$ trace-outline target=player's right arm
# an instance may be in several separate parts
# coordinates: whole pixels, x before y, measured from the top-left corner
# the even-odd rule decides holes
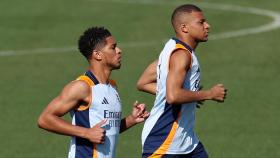
[[[157,72],[156,72],[158,60],[156,60],[150,64],[144,71],[140,78],[139,79],[137,83],[137,88],[138,90],[146,92],[152,94],[156,95],[156,88]]]
[[[85,82],[81,81],[73,81],[64,87],[64,88],[60,94],[48,104],[41,114],[38,119],[38,126],[49,131],[60,134],[85,138],[95,143],[103,143],[105,136],[105,130],[100,127],[106,122],[102,121],[93,127],[91,128],[86,128],[78,126],[73,125],[69,122],[63,119],[62,117],[71,110],[77,107],[80,102],[84,102],[89,103],[91,93],[90,88]]]
[[[179,49],[172,53],[170,59],[169,66],[169,70],[166,83],[166,99],[169,104],[180,104],[198,101],[208,100],[223,101],[226,94],[225,91],[224,87],[222,84],[218,84],[212,87],[210,90],[192,91],[184,89],[183,87],[185,76],[190,67],[191,61],[191,54],[185,50],[181,49]]]

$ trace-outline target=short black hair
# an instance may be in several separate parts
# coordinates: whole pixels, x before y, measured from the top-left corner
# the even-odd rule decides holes
[[[103,46],[106,44],[106,38],[112,35],[111,34],[106,28],[102,27],[90,27],[92,28],[88,28],[80,37],[78,43],[78,47],[83,56],[85,56],[87,60],[91,57],[93,50]]]
[[[198,7],[196,5],[190,4],[186,4],[179,6],[174,10],[171,18],[171,22],[174,28],[175,26],[175,22],[177,18],[178,17],[183,13],[190,13],[194,11],[198,12],[202,12],[202,10]]]

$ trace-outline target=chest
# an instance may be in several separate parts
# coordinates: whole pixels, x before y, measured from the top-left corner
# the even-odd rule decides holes
[[[103,113],[105,118],[107,116],[104,114],[115,112],[121,112],[121,103],[119,95],[115,88],[114,88],[110,85],[99,84],[97,85],[92,87],[92,99],[90,109],[97,112]]]

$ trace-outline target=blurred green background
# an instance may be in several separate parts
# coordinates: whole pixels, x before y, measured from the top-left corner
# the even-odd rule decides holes
[[[58,94],[64,85],[73,80],[87,69],[87,62],[79,53],[77,49],[77,40],[86,28],[93,26],[105,26],[113,33],[123,51],[122,68],[114,72],[112,77],[117,81],[125,115],[129,114],[132,105],[135,100],[147,103],[149,109],[153,106],[154,97],[136,90],[136,82],[140,75],[147,65],[157,57],[167,39],[174,36],[170,21],[171,13],[176,6],[186,3],[195,3],[203,9],[206,17],[211,26],[210,40],[206,43],[201,43],[196,51],[199,58],[202,71],[202,83],[205,89],[217,83],[224,83],[229,92],[226,102],[222,104],[210,101],[197,111],[196,130],[200,139],[204,144],[211,158],[273,158],[280,157],[280,132],[279,83],[280,79],[279,60],[280,56],[279,52],[280,29],[273,29],[263,32],[233,37],[217,36],[226,33],[246,29],[251,30],[260,26],[272,23],[274,19],[268,16],[250,13],[250,7],[272,11],[280,17],[280,1],[270,0],[210,0],[206,1],[130,0],[39,0],[30,0],[26,1],[18,0],[0,1],[0,69],[1,73],[0,84],[0,109],[1,113],[0,146],[0,158],[7,158],[45,158],[49,157],[56,158],[67,157],[70,137],[50,133],[37,128],[37,119],[40,113],[50,100]],[[117,152],[117,158],[134,158],[141,157],[141,132],[143,123],[129,130],[120,136]],[[227,9],[222,9],[223,5],[231,6]],[[242,11],[232,6],[240,6]],[[66,119],[70,118],[67,114]]]

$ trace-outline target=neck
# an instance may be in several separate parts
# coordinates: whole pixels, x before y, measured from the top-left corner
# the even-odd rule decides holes
[[[101,64],[97,64],[91,63],[89,64],[89,68],[88,68],[95,76],[100,83],[107,84],[109,82],[109,78],[111,73],[111,70],[103,67]]]
[[[195,50],[198,44],[199,43],[192,38],[190,38],[187,36],[183,36],[179,34],[176,34],[176,38],[177,38],[188,45],[194,50]]]

